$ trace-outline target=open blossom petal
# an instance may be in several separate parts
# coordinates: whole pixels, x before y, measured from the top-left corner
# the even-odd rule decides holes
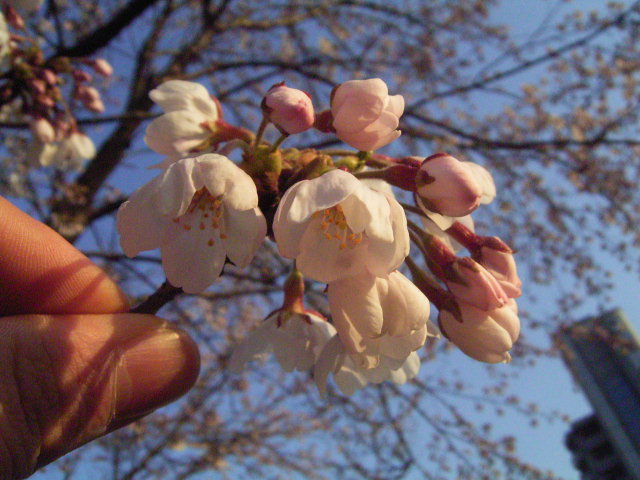
[[[150,98],[166,112],[170,112],[183,110],[200,113],[212,121],[218,120],[219,114],[218,106],[209,94],[207,90],[203,85],[193,82],[178,80],[171,80],[164,83],[149,93]]]
[[[174,286],[182,287],[188,294],[202,291],[219,276],[226,258],[240,266],[246,266],[252,258],[266,233],[266,221],[257,206],[256,186],[247,174],[225,157],[215,154],[206,154],[198,157],[185,158],[173,164],[157,177],[134,193],[121,207],[117,216],[117,224],[122,248],[128,256],[134,256],[140,251],[160,247],[164,269],[168,279]],[[239,199],[239,194],[236,190],[239,185],[247,189],[247,197],[255,200],[249,203]],[[212,194],[209,188],[217,194]]]
[[[225,262],[226,252],[223,245],[220,241],[215,241],[209,245],[212,235],[208,229],[193,228],[189,231],[185,231],[165,242],[161,247],[162,264],[167,278],[172,285],[182,287],[185,292],[192,293],[202,292],[219,277]]]
[[[334,324],[347,352],[354,354],[361,353],[370,356],[375,356],[381,353],[390,358],[403,359],[424,344],[427,334],[427,323],[430,308],[428,300],[418,288],[398,271],[389,274],[388,278],[375,277],[367,274],[346,278],[329,284],[328,289],[329,304]]]
[[[299,182],[286,192],[276,212],[273,228],[280,253],[285,257],[297,259],[299,269],[307,276],[316,280],[328,283],[337,279],[367,271],[379,275],[385,275],[397,268],[408,254],[409,244],[405,213],[394,198],[372,190],[346,171],[334,170],[315,179]]]
[[[150,148],[158,153],[166,155],[175,155],[180,156],[188,154],[190,151],[206,141],[211,133],[201,125],[208,120],[205,116],[197,112],[193,112],[185,110],[180,110],[167,113],[153,120],[147,128],[144,139],[146,143]]]
[[[178,80],[172,80],[162,84],[150,92],[150,98],[164,109],[166,113],[152,121],[147,128],[145,136],[145,141],[149,147],[158,153],[169,156],[162,166],[169,163],[171,159],[182,158],[193,152],[206,150],[213,134],[212,128],[221,117],[221,113],[218,105],[203,86],[197,83]]]
[[[312,367],[325,345],[335,334],[335,329],[323,318],[312,313],[287,315],[284,311],[277,311],[266,319],[259,327],[254,330],[235,348],[230,360],[229,368],[235,372],[240,372],[247,362],[262,359],[266,354],[273,352],[278,362],[285,371],[297,370],[302,371],[308,370]]]
[[[402,384],[416,376],[419,370],[420,360],[416,352],[412,352],[403,360],[398,360],[382,356],[377,365],[372,368],[363,368],[358,361],[354,360],[353,356],[346,352],[339,338],[335,336],[326,344],[319,357],[314,368],[314,378],[319,391],[322,396],[326,395],[329,372],[332,373],[336,384],[343,394],[350,396],[369,383],[380,383],[386,381],[392,381],[398,384]]]
[[[479,361],[490,363],[498,363],[510,361],[509,351],[519,336],[520,324],[517,313],[512,305],[508,304],[503,307],[487,312],[466,304],[459,304],[463,321],[459,322],[446,309],[440,312],[438,320],[443,334],[467,355]]]

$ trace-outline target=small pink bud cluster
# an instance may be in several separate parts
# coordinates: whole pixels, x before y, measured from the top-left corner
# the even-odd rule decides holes
[[[48,165],[62,157],[63,161],[90,158],[95,152],[92,142],[83,134],[79,133],[76,120],[70,112],[64,99],[65,90],[62,86],[70,83],[69,76],[73,82],[72,96],[86,108],[97,113],[103,112],[105,108],[98,89],[88,84],[94,80],[92,74],[82,69],[80,65],[87,65],[97,74],[107,77],[111,75],[113,70],[105,59],[72,59],[64,57],[56,57],[47,61],[43,52],[35,41],[26,35],[9,34],[3,21],[4,29],[0,34],[6,40],[0,54],[8,67],[6,75],[12,77],[0,85],[0,101],[5,104],[17,105],[15,115],[26,117],[34,141],[30,151],[36,159],[35,164]],[[20,14],[32,12],[38,9],[41,3],[35,0],[28,2],[8,2],[4,9],[10,26],[15,29],[24,29],[24,22]],[[15,99],[21,99],[24,101],[10,103]]]
[[[481,166],[468,162],[461,162],[448,154],[438,153],[425,159],[418,168],[414,164],[416,201],[425,214],[425,226],[432,233],[425,233],[421,246],[426,256],[427,264],[433,275],[442,282],[446,290],[437,285],[423,288],[440,310],[438,319],[442,333],[466,354],[478,360],[492,363],[510,361],[509,351],[519,334],[519,322],[515,298],[521,295],[521,283],[511,248],[497,237],[482,237],[461,222],[482,203],[489,203],[495,197],[495,186],[489,172]],[[456,243],[470,251],[471,257],[457,257],[452,247]],[[409,178],[411,172],[405,172],[404,177]],[[397,168],[397,164],[387,169]]]

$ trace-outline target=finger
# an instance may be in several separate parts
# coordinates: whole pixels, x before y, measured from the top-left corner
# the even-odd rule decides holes
[[[35,468],[46,464],[77,447],[110,431],[125,425],[184,394],[195,382],[200,367],[197,346],[185,333],[168,326],[165,321],[150,315],[128,314],[103,314],[99,315],[67,315],[53,316],[37,315],[6,317],[0,324],[0,459],[0,478],[20,478],[30,475]]]
[[[0,315],[7,315],[29,313],[106,313],[123,312],[128,310],[128,304],[125,296],[113,281],[97,266],[54,231],[26,214],[0,196]]]

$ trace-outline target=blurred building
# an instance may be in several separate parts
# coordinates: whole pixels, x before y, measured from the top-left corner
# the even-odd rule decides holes
[[[575,379],[586,395],[594,410],[594,414],[574,422],[566,438],[566,444],[572,453],[575,465],[582,473],[582,480],[640,480],[640,348],[637,336],[621,311],[615,310],[600,316],[586,319],[559,330],[556,335],[564,359]]]

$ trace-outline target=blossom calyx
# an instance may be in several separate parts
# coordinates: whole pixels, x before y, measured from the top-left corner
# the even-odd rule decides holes
[[[374,150],[386,145],[399,137],[401,133],[398,129],[399,119],[404,110],[404,98],[400,95],[389,96],[386,83],[378,78],[363,80],[350,80],[339,85],[332,90],[331,101],[332,126],[338,138],[353,147],[363,151]]]
[[[307,93],[300,90],[288,87],[282,82],[271,87],[267,92],[262,102],[261,107],[266,117],[284,134],[289,135],[303,132],[311,128],[314,124],[315,118],[313,105],[310,97]]]

